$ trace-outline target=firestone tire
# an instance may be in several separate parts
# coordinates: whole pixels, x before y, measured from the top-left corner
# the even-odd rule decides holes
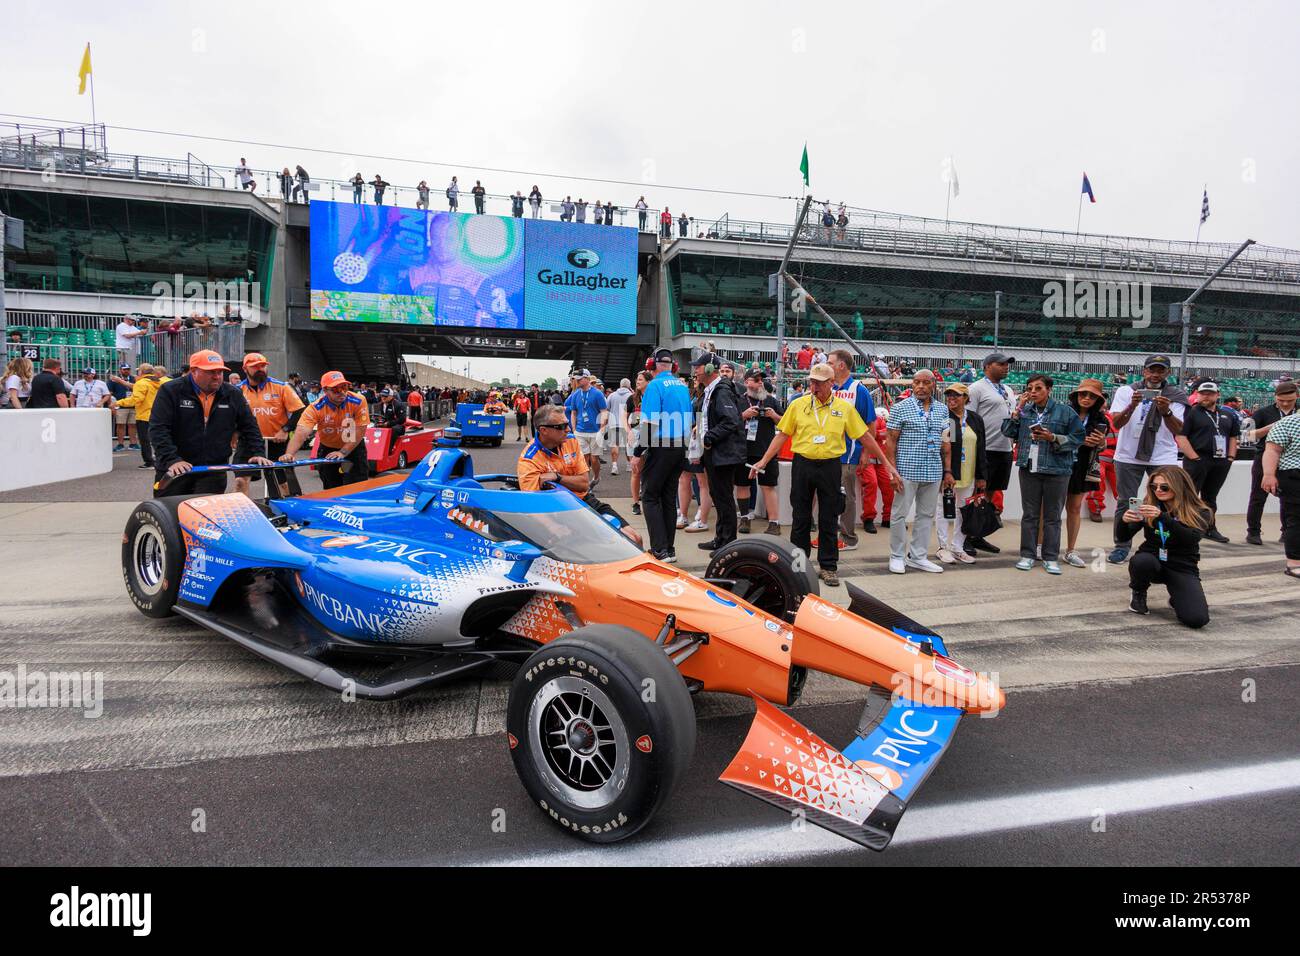
[[[819,582],[811,564],[802,552],[785,539],[772,535],[750,535],[735,540],[715,551],[704,573],[704,577],[736,580],[735,594],[772,616],[792,621],[806,594],[820,595]]]
[[[164,618],[170,615],[178,597],[185,560],[185,550],[177,514],[179,506],[186,497],[173,497],[144,501],[137,505],[128,519],[123,536],[121,555],[123,576],[129,596],[142,613],[152,618]]]
[[[669,795],[692,759],[696,737],[696,719],[690,695],[682,676],[661,648],[644,635],[627,627],[600,624],[582,627],[536,651],[517,672],[510,691],[507,716],[508,739],[515,768],[528,795],[556,825],[589,842],[612,843],[631,837],[646,825]]]

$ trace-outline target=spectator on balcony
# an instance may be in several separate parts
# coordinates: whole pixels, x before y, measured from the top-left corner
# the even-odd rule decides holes
[[[531,216],[534,220],[540,218],[543,196],[537,185],[534,185],[528,197],[531,210]],[[596,481],[599,477],[597,473]]]
[[[635,206],[638,216],[638,227],[639,231],[645,231],[647,221],[648,205],[643,195],[638,200]]]
[[[581,196],[575,205],[576,213],[576,221],[579,223],[585,223],[588,204]]]
[[[831,243],[834,237],[835,216],[831,211],[828,201],[824,201],[821,220],[824,229],[826,242]]]
[[[476,184],[472,191],[474,199],[476,215],[485,213],[485,201],[486,191],[480,181],[476,180]]]
[[[256,183],[252,173],[248,166],[245,158],[241,157],[240,164],[235,170],[235,174],[239,181],[242,190],[256,191]]]
[[[666,205],[660,216],[660,222],[661,228],[660,233],[662,238],[667,239],[671,238],[671,233],[673,221],[673,217],[668,207]]]
[[[115,347],[117,351],[119,362],[129,368],[136,364],[138,356],[139,340],[145,333],[139,329],[135,316],[128,314],[119,322],[115,329]]]
[[[429,201],[430,189],[426,180],[422,179],[417,186],[417,198],[416,209],[429,210]]]
[[[849,223],[849,219],[845,205],[842,201],[838,208],[838,213],[836,219],[836,223],[838,227],[838,237],[840,241],[845,241],[847,228]]]
[[[594,203],[593,218],[593,222],[597,225],[604,225],[604,207],[599,199]]]
[[[34,376],[34,368],[31,360],[24,357],[17,357],[10,360],[7,365],[3,385],[3,396],[0,396],[0,407],[12,409],[20,409],[26,406],[31,393],[31,386]]]
[[[561,221],[566,222],[573,222],[575,213],[575,205],[570,196],[566,196],[561,206]]]
[[[517,190],[515,195],[511,199],[512,216],[516,218],[523,218],[525,201],[521,192]]]
[[[606,204],[606,225],[614,226],[614,218],[617,207],[611,201]]]
[[[309,187],[310,179],[309,175],[302,165],[298,164],[295,171],[296,184],[293,191],[293,198],[296,202],[300,195],[303,203],[309,203]]]
[[[448,209],[453,212],[458,211],[458,202],[459,190],[458,177],[453,176],[450,183],[445,191],[445,195],[448,201]]]
[[[287,204],[290,200],[293,180],[293,175],[287,167],[284,167],[280,173],[276,174],[277,181],[278,180],[283,201]]]
[[[371,184],[373,187],[375,205],[383,205],[383,199],[385,190],[390,184],[382,178],[381,174],[376,174]]]
[[[353,204],[361,204],[365,182],[359,170],[351,180],[353,188]],[[286,191],[286,201],[288,196]],[[285,172],[288,172],[287,167]]]
[[[690,220],[683,211],[678,218],[679,234],[680,237],[687,237]]]

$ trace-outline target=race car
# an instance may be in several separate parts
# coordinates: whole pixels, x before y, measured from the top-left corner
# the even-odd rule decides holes
[[[405,432],[394,441],[391,428],[371,423],[367,428],[365,440],[370,477],[395,469],[405,469],[411,464],[421,461],[432,449],[443,433],[442,428],[429,428],[416,419],[407,418],[405,425]]]
[[[780,537],[752,535],[717,550],[701,577],[640,551],[614,524],[561,486],[522,492],[514,475],[475,475],[470,454],[446,438],[411,471],[296,497],[281,498],[279,482],[264,482],[269,498],[257,502],[240,493],[153,499],[137,505],[125,526],[121,556],[126,589],[140,611],[155,618],[178,614],[310,679],[352,698],[390,699],[448,680],[513,673],[506,723],[508,750],[524,790],[551,821],[581,838],[598,843],[626,839],[647,825],[690,763],[697,733],[692,695],[709,690],[753,697],[757,713],[748,735],[720,780],[876,850],[886,847],[913,795],[946,750],[962,715],[1000,711],[1005,697],[992,680],[951,660],[941,637],[850,584],[847,610],[821,598],[803,554]],[[820,670],[868,687],[866,706],[855,737],[839,751],[778,708],[796,703],[810,670]],[[218,466],[238,472],[259,466]]]

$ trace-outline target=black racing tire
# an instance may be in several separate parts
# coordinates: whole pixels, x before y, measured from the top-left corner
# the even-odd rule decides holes
[[[503,439],[500,437],[493,437],[490,442],[491,447],[499,447],[502,443]]]
[[[820,595],[819,580],[805,555],[786,539],[772,535],[750,535],[735,540],[714,552],[703,577],[735,580],[734,594],[771,615],[792,622],[806,594]]]
[[[141,613],[154,618],[164,618],[170,615],[179,595],[186,554],[178,518],[178,507],[192,495],[148,500],[138,504],[129,517],[124,530],[121,555],[123,576],[128,594]]]
[[[516,673],[508,700],[507,729],[515,769],[528,795],[557,826],[593,843],[612,843],[631,837],[647,824],[672,791],[692,759],[696,738],[696,717],[687,684],[661,647],[636,630],[616,625],[598,624],[582,627],[536,651]]]
[[[398,454],[397,467],[399,469],[404,469],[408,467],[408,460],[406,452],[403,451]]]

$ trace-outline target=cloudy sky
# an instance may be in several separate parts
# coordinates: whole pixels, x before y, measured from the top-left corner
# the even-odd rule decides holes
[[[1203,185],[1213,208],[1202,239],[1300,247],[1296,189],[1300,142],[1294,102],[1300,83],[1300,4],[1289,2],[835,2],[555,2],[246,4],[49,2],[8,0],[0,43],[0,111],[58,119],[89,120],[90,96],[76,96],[76,71],[85,40],[92,43],[98,118],[112,126],[185,133],[183,138],[110,128],[110,150],[182,156],[189,151],[210,163],[276,168],[301,162],[318,178],[344,178],[359,170],[403,186],[425,178],[440,190],[452,173],[502,194],[538,184],[549,198],[567,193],[629,206],[638,198],[709,221],[719,216],[787,222],[801,185],[797,166],[806,140],[814,196],[860,207],[944,217],[944,160],[951,156],[961,184],[952,219],[1074,230],[1082,171],[1087,170],[1099,201],[1083,210],[1083,230],[1189,240],[1195,236]]]

